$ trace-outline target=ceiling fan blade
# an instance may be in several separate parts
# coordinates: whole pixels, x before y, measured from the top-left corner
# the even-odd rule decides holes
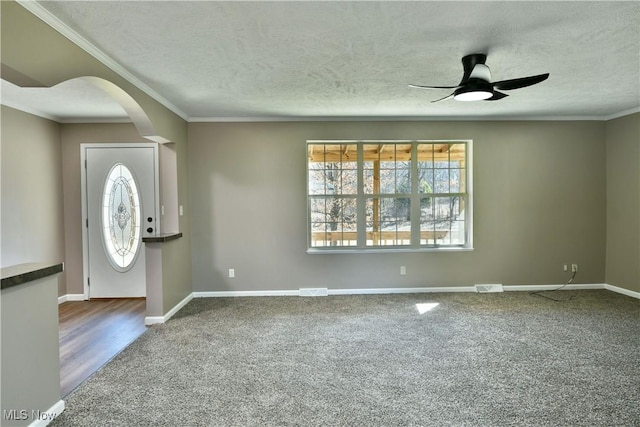
[[[545,80],[549,77],[549,73],[539,75],[507,80],[491,83],[495,88],[501,90],[510,90],[517,89],[533,85],[541,82]]]
[[[488,101],[494,101],[502,99],[508,96],[508,95],[494,90],[493,92],[493,96],[485,100]]]
[[[417,85],[409,84],[408,86],[412,88],[427,89],[455,89],[459,86],[429,86]]]
[[[433,103],[445,100],[453,97],[454,95],[454,93],[451,93],[451,94],[439,99],[432,101],[430,102]]]

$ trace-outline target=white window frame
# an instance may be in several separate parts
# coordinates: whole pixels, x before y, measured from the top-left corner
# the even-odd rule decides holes
[[[457,140],[307,140],[305,148],[306,164],[307,218],[307,254],[363,253],[376,253],[387,252],[391,253],[406,252],[450,252],[473,251],[473,140],[455,139]],[[418,144],[466,144],[465,172],[466,192],[462,193],[465,198],[465,216],[464,220],[465,230],[465,243],[460,245],[446,245],[442,244],[420,245],[420,215],[411,215],[411,228],[412,240],[410,245],[367,246],[365,241],[366,218],[364,205],[366,198],[371,196],[364,193],[364,173],[363,146],[367,144],[412,144],[412,154],[416,154]],[[310,194],[309,181],[309,146],[313,144],[331,144],[335,145],[356,144],[358,153],[357,162],[357,225],[358,241],[357,246],[312,246],[312,217],[311,200],[314,195]],[[415,184],[417,179],[413,178],[412,192],[407,194],[412,206],[420,206],[420,198],[424,197],[426,193],[421,193]],[[412,177],[417,177],[417,155],[411,155],[411,162]],[[442,193],[441,195],[456,194],[460,193]],[[437,193],[428,197],[437,197]],[[416,212],[415,207],[411,212]]]

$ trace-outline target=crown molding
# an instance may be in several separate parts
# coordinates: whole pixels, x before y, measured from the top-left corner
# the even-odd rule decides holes
[[[622,111],[611,115],[606,117],[605,120],[611,120],[622,117],[640,112],[640,107],[636,107],[631,109]]]
[[[179,116],[186,121],[190,118],[176,106],[153,89],[148,86],[125,68],[103,52],[82,36],[72,29],[34,0],[17,0],[15,1],[55,30],[113,71],[155,100]]]
[[[57,120],[60,124],[99,124],[122,123],[133,123],[129,117],[124,118],[118,117],[85,117],[81,118],[65,118]]]
[[[509,117],[493,116],[307,116],[303,117],[297,116],[281,116],[213,117],[192,117],[187,121],[190,123],[224,123],[247,122],[369,122],[400,122],[404,121],[409,122],[422,121],[426,122],[447,121],[470,121],[474,122],[501,121],[507,122],[510,121],[605,121],[639,111],[637,108],[635,111],[627,111],[611,116],[513,116]]]

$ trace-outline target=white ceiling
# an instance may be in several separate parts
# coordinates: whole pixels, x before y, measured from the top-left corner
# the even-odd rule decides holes
[[[302,1],[266,2],[222,1],[38,1],[38,5],[73,32],[105,55],[107,64],[124,69],[127,77],[187,120],[314,119],[386,118],[390,119],[489,118],[608,118],[640,108],[640,2],[536,2],[522,1],[500,2]],[[500,101],[464,103],[452,100],[431,104],[451,91],[411,89],[406,84],[456,85],[462,77],[461,57],[470,53],[486,53],[494,81],[550,72],[549,80],[530,87],[507,92],[510,96]],[[74,92],[62,111],[47,112],[66,121],[81,120],[87,109],[76,102],[87,99],[81,88],[70,87]]]

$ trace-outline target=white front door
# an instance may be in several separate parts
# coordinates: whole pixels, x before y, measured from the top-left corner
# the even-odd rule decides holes
[[[158,151],[156,143],[143,144],[82,144],[82,151],[85,168],[84,193],[85,205],[83,210],[85,215],[85,294],[89,298],[145,297],[146,291],[145,257],[142,237],[155,235],[159,226],[158,198]]]

